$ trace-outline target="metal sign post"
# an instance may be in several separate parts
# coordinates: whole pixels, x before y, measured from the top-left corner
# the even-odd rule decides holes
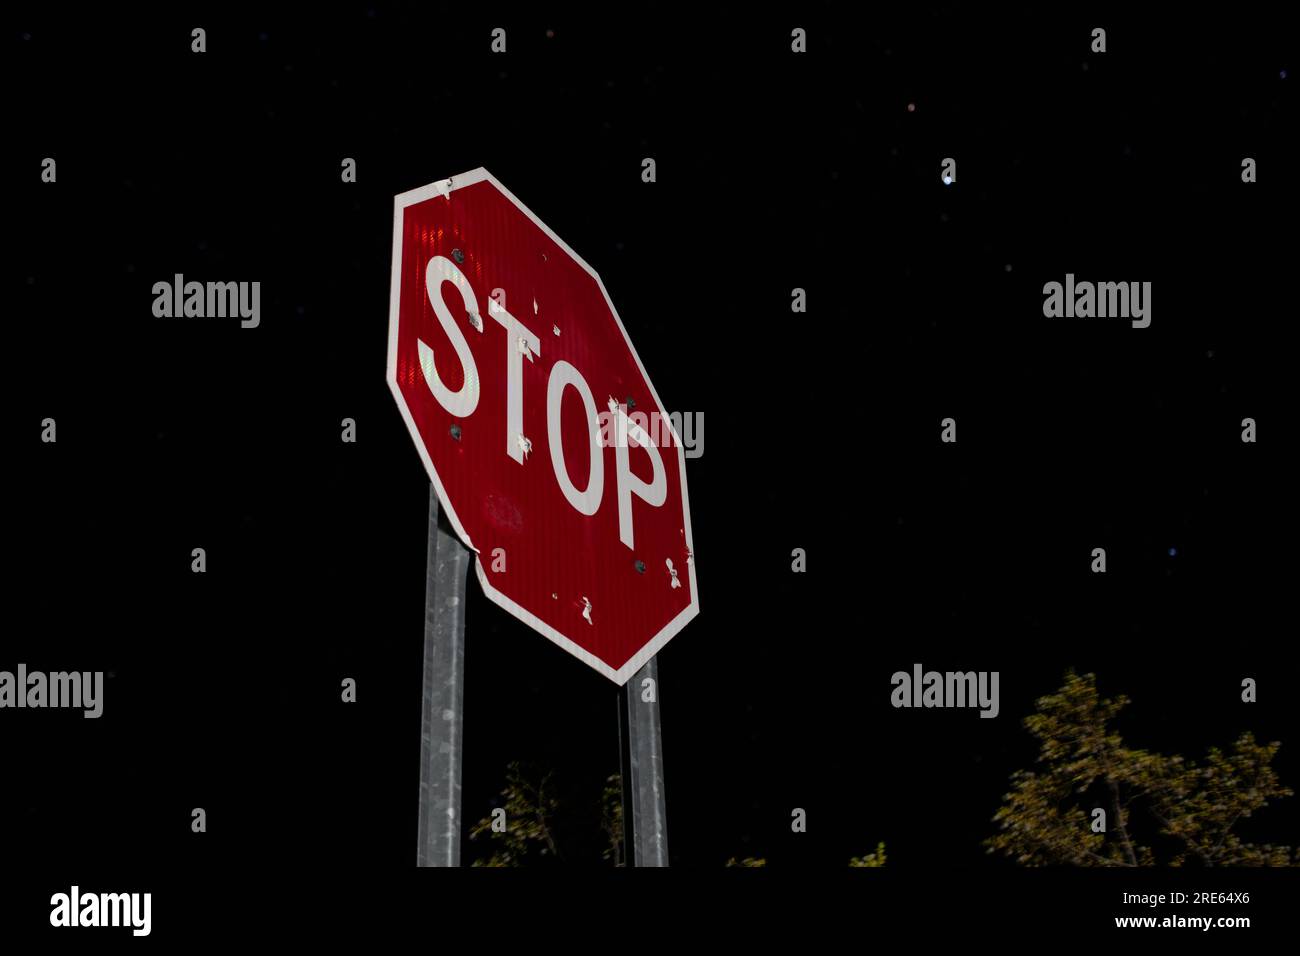
[[[662,736],[658,700],[659,690],[656,658],[652,657],[620,690],[620,740],[624,787],[624,822],[628,864],[635,867],[668,867],[668,858]],[[652,686],[654,699],[646,702],[643,698]]]
[[[438,525],[439,503],[436,490],[431,484],[429,504],[421,743],[418,867],[454,867],[460,865],[461,800],[465,610],[467,578],[472,554],[453,534]]]

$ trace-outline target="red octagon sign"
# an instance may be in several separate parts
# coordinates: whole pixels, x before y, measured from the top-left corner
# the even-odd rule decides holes
[[[477,553],[476,573],[489,599],[613,680],[623,684],[698,612],[684,455],[680,440],[596,272],[483,168],[396,196],[387,379],[454,531]]]

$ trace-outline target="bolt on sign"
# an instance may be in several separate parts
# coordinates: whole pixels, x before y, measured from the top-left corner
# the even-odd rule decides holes
[[[387,379],[454,532],[476,553],[475,571],[485,593],[494,603],[621,685],[699,612],[683,446],[596,271],[482,167],[396,196]]]

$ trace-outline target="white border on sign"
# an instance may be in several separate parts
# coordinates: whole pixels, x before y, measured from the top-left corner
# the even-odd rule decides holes
[[[407,207],[479,182],[488,181],[570,256],[595,280],[635,362],[650,390],[659,411],[666,410],[598,274],[557,235],[484,168],[480,168],[396,195],[394,199],[393,251],[387,367],[387,382],[452,528],[467,546],[479,554],[455,511],[429,456],[397,382],[397,351],[402,253],[403,211]],[[687,560],[692,602],[617,671],[496,589],[487,577],[480,560],[475,559],[475,571],[487,597],[509,613],[618,684],[623,685],[700,611],[694,561]],[[683,512],[682,519],[687,549],[694,555],[683,445],[670,420],[665,419],[676,441]]]

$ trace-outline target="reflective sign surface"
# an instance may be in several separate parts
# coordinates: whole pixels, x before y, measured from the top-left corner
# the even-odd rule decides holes
[[[476,573],[494,603],[621,684],[698,612],[683,451],[679,439],[596,273],[490,175],[481,169],[396,196],[388,381],[454,529],[477,554]]]

